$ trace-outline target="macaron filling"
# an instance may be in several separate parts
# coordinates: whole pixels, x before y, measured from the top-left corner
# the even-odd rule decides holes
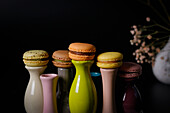
[[[68,51],[73,54],[80,55],[92,56],[95,55],[95,52],[81,52],[71,51],[72,50]]]
[[[67,62],[68,63],[72,61],[67,61],[55,59],[52,60],[56,62],[62,62],[60,63],[65,62]]]
[[[48,60],[48,58],[36,59],[25,59],[24,57],[24,60],[31,61],[44,61]]]
[[[100,63],[114,63],[121,62],[121,60],[117,60],[119,61],[97,61]]]
[[[132,73],[140,74],[140,72],[129,72],[121,71],[118,73],[125,74],[134,74]]]
[[[70,53],[78,55],[84,55],[91,56],[95,55],[95,52],[81,52],[73,51],[69,51]]]

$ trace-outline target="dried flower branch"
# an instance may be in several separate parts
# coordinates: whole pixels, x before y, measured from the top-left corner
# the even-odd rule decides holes
[[[146,17],[146,23],[147,21],[149,25],[143,25],[145,26],[139,25],[133,25],[130,31],[131,35],[132,33],[133,39],[129,41],[131,45],[134,45],[138,47],[133,53],[133,54],[136,58],[134,59],[136,59],[138,63],[145,63],[143,62],[149,63],[153,63],[155,59],[155,57],[165,45],[170,37],[170,18],[167,10],[162,0],[159,0],[160,3],[166,15],[165,19],[158,10],[154,7],[152,5],[150,0],[148,0],[145,2],[140,0],[141,3],[143,3],[151,8],[158,16],[162,21],[163,24],[160,24],[160,21],[159,23],[149,17]]]

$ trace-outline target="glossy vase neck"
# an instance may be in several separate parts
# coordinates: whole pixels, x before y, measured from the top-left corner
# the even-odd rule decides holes
[[[89,61],[78,61],[72,60],[72,62],[74,65],[76,69],[76,73],[77,73],[81,72],[88,73],[90,76],[90,69],[91,65],[95,62],[93,60]],[[76,74],[76,75],[77,75],[78,74]]]
[[[61,92],[68,94],[69,94],[70,86],[71,88],[71,83],[73,79],[73,72],[72,68],[58,68],[58,75],[60,78],[59,83],[60,81],[60,86]]]
[[[47,66],[37,67],[33,67],[25,66],[25,67],[28,71],[30,75],[30,79],[26,89],[24,102],[25,108],[27,113],[42,113],[43,111],[43,96],[42,85],[40,79],[40,74],[43,73]]]
[[[115,83],[117,72],[117,68],[115,69],[106,69],[100,68],[102,78],[103,86],[103,108],[102,113],[116,113],[115,97]]]
[[[37,67],[33,67],[25,66],[25,67],[28,71],[30,75],[30,77],[37,77],[37,75],[39,79],[40,74],[42,74],[47,67],[48,66]]]
[[[57,108],[56,93],[56,89],[58,78],[57,74],[42,74],[40,77],[42,83],[43,91],[43,98],[44,102],[43,102],[44,104],[43,109],[43,113],[58,113]]]

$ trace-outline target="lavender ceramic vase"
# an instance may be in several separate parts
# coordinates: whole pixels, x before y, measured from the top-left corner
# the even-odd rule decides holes
[[[43,91],[43,101],[44,99],[43,104],[43,113],[58,113],[57,108],[56,93],[56,89],[58,78],[57,74],[42,74],[40,77],[42,83]]]
[[[102,78],[103,86],[103,108],[102,113],[116,113],[115,97],[115,82],[117,74],[117,70],[118,70],[117,68],[113,69],[108,69],[100,68]]]
[[[152,68],[153,70],[153,72],[156,78],[161,82],[165,84],[170,84],[170,37],[167,43],[164,47],[160,52],[161,53],[158,53],[156,57],[155,62]]]
[[[43,94],[41,82],[40,78],[40,74],[42,74],[46,68],[48,66],[34,67],[25,66],[25,68],[29,71],[30,77],[29,84],[28,82],[27,88],[25,94],[24,103],[25,109],[27,113],[42,113],[43,111]]]

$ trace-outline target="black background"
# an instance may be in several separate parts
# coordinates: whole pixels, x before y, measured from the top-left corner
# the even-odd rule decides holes
[[[144,24],[146,16],[156,17],[150,10],[149,8],[143,5],[136,0],[114,0],[110,1],[106,0],[78,0],[74,1],[68,0],[40,0],[42,1],[34,0],[0,0],[0,20],[1,52],[2,61],[1,76],[1,91],[3,103],[0,103],[4,106],[5,112],[25,112],[24,107],[24,96],[27,84],[29,80],[29,75],[22,60],[22,56],[25,51],[33,49],[42,49],[48,51],[50,58],[54,50],[60,50],[67,49],[70,43],[75,42],[82,42],[94,44],[97,49],[96,56],[102,52],[111,51],[118,51],[124,54],[124,61],[131,61],[136,62],[135,58],[132,54],[135,49],[135,46],[131,46],[129,42],[132,37],[129,31],[132,25],[137,24]],[[143,73],[137,84],[143,100],[143,109],[144,113],[169,113],[170,111],[169,107],[170,103],[170,86],[162,84],[156,80],[152,72],[152,67],[148,64],[143,64]],[[43,73],[56,73],[56,68],[51,64],[51,57],[47,70]],[[92,67],[91,71],[99,71],[99,68],[94,64]],[[165,0],[167,4],[168,0]]]

